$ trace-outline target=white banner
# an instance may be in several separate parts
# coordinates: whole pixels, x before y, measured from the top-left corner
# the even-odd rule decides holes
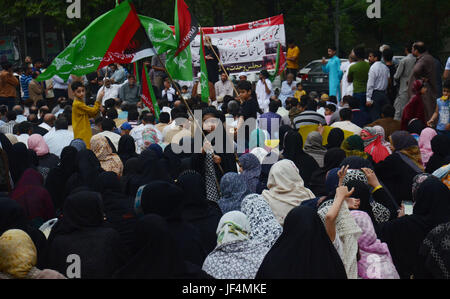
[[[269,70],[274,70],[276,66],[276,62],[277,46],[279,42],[283,45],[284,51],[286,51],[286,41],[283,15],[277,16],[253,22],[237,25],[221,27],[202,27],[204,34],[211,37],[213,45],[217,46],[219,50],[221,60],[229,74],[236,74],[241,72],[252,73],[258,72],[264,69]],[[198,73],[200,68],[199,61],[200,34],[191,44],[192,57],[194,68],[194,76]]]

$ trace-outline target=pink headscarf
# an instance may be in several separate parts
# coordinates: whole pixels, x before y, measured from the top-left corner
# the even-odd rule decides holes
[[[431,142],[434,137],[437,136],[437,132],[434,129],[430,128],[425,128],[421,133],[419,140],[419,145],[424,166],[426,166],[426,165],[433,154],[433,152],[431,146]]]
[[[49,153],[49,148],[44,139],[41,135],[37,134],[32,134],[28,139],[28,148],[33,150],[37,155],[39,157],[43,156]]]
[[[358,263],[358,276],[365,279],[399,279],[398,273],[393,263],[387,244],[378,240],[372,221],[369,215],[362,211],[353,210],[351,213],[356,222],[361,229],[362,233],[358,240],[359,251],[361,257]]]

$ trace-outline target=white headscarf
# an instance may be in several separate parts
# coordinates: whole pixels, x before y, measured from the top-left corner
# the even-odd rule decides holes
[[[342,252],[338,251],[340,255],[349,279],[357,279],[358,277],[357,257],[358,249],[358,240],[362,232],[351,214],[346,202],[345,200],[342,204],[336,220],[336,230],[337,234],[336,237],[340,238],[342,246]],[[318,213],[323,223],[325,223],[325,217],[334,202],[330,201],[319,209]]]
[[[304,182],[299,173],[298,169],[292,161],[287,159],[278,162],[272,166],[269,174],[267,186],[270,190],[264,190],[262,195],[269,204],[278,222],[282,225],[284,224],[284,220],[288,213],[294,208],[300,205],[304,201],[315,198],[314,193],[304,186]]]
[[[250,229],[250,224],[246,215],[239,211],[233,211],[224,215],[221,219],[217,228],[218,242],[217,246],[208,256],[205,260],[202,269],[207,273],[217,279],[254,279],[259,268],[269,248],[259,245],[261,244],[249,239]]]

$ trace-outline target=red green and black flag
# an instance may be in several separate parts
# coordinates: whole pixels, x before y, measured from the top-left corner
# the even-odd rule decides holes
[[[208,103],[209,103],[209,96],[210,98],[209,89],[209,84],[207,68],[205,56],[204,45],[203,31],[201,29],[201,36],[200,41],[201,39],[200,53],[200,57],[201,75],[200,79],[201,87],[201,98],[203,102]]]
[[[125,0],[113,9],[96,19],[76,37],[72,41],[66,49],[58,55],[44,73],[37,77],[39,81],[50,79],[56,74],[66,81],[71,74],[79,76],[86,75],[112,63],[128,64],[156,54],[153,46],[141,23],[134,7],[128,0]]]
[[[148,107],[157,120],[159,120],[160,111],[153,88],[151,81],[146,70],[146,68],[144,65],[142,72],[142,90],[141,99],[144,104]]]
[[[277,52],[276,65],[275,72],[270,78],[271,81],[274,81],[277,76],[281,75],[284,70],[286,66],[286,61],[287,63],[286,57],[283,51],[283,47],[282,47],[281,43],[278,43]]]
[[[180,52],[181,52],[188,47],[198,34],[199,28],[198,22],[194,16],[194,15],[190,13],[189,9],[184,0],[176,0],[175,17],[175,32],[176,40],[178,44],[177,50],[174,56],[178,56]]]

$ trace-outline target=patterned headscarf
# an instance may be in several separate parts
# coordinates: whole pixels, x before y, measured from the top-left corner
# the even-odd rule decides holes
[[[115,172],[121,178],[123,171],[123,164],[119,156],[113,153],[111,147],[107,141],[106,137],[97,134],[92,137],[90,142],[91,144],[91,149],[94,153],[99,161],[103,170],[107,172]]]
[[[371,219],[368,214],[362,211],[351,211],[351,214],[362,231],[362,233],[358,240],[359,252],[361,257],[358,261],[358,277],[366,279],[399,279],[399,276],[393,263],[387,244],[382,242],[378,239]]]
[[[261,195],[251,194],[244,198],[241,207],[241,211],[246,214],[249,220],[251,229],[250,239],[270,249],[282,233],[283,229],[276,219],[269,205]]]
[[[363,171],[358,169],[349,169],[343,180],[343,182],[344,186],[347,182],[354,180],[361,181],[365,183],[366,184],[368,184],[368,180],[367,177]]]
[[[246,180],[248,184],[249,190],[252,192],[256,192],[256,189],[259,182],[259,178],[261,173],[261,164],[258,158],[254,155],[250,153],[242,155],[239,159],[240,165],[242,166],[243,170],[242,174],[241,174]]]
[[[209,153],[205,153],[205,179],[206,185],[207,199],[214,202],[218,202],[220,200],[220,196],[218,188],[218,183],[216,179],[215,163],[214,162],[213,158],[213,154]]]
[[[426,173],[422,173],[417,175],[413,178],[412,191],[412,198],[413,202],[415,202],[417,197],[417,192],[421,184],[426,180],[431,177],[434,177],[430,174]]]
[[[234,211],[224,215],[221,219],[217,229],[218,241],[217,247],[208,255],[203,264],[202,269],[207,273],[217,279],[254,279],[259,268],[263,260],[269,249],[262,245],[248,238],[251,233],[250,224],[246,215],[239,211]]]
[[[217,202],[224,214],[233,211],[241,211],[241,203],[245,196],[251,193],[243,176],[236,173],[226,173],[222,178],[220,183],[220,187],[222,195],[221,199]]]
[[[82,150],[86,150],[86,146],[85,142],[81,139],[75,139],[70,143],[70,147],[71,146],[77,149],[78,152]]]
[[[142,151],[146,149],[151,145],[153,144],[157,144],[161,146],[162,148],[162,144],[158,137],[156,130],[150,127],[146,127],[142,133],[143,146],[141,148]]]
[[[425,257],[425,264],[427,268],[435,278],[440,279],[450,279],[450,223],[445,223],[447,224],[442,224],[433,229],[426,237],[420,250],[420,254]]]

